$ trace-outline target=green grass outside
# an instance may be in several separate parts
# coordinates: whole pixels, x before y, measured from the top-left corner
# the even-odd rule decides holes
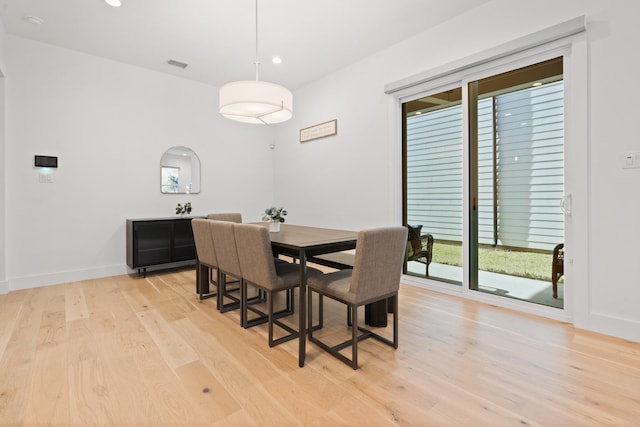
[[[546,281],[551,281],[551,274],[552,254],[548,254],[525,252],[503,249],[499,247],[493,248],[480,247],[479,252],[479,269],[483,271],[487,271]],[[462,246],[448,243],[443,243],[436,241],[433,247],[433,255],[432,262],[456,266],[462,266]]]

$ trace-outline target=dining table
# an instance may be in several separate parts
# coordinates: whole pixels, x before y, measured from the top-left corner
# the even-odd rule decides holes
[[[305,362],[306,348],[306,335],[307,331],[306,322],[306,296],[307,274],[307,260],[311,257],[324,254],[355,249],[357,240],[358,232],[354,231],[286,224],[282,223],[279,232],[270,232],[271,243],[274,256],[281,254],[297,258],[299,265],[299,330],[299,366],[303,367]]]

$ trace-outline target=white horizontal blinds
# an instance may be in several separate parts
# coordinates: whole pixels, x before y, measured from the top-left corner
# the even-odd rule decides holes
[[[494,164],[495,160],[494,151],[494,119],[493,98],[486,98],[478,101],[478,193],[478,235],[479,243],[484,244],[495,244],[494,221],[495,217],[494,206]]]
[[[423,225],[422,232],[432,234],[435,239],[462,241],[462,121],[461,106],[459,105],[407,117],[407,220],[409,225]]]
[[[497,157],[498,227],[499,244],[516,247],[550,250],[558,243],[563,241],[564,229],[564,217],[559,207],[559,203],[564,191],[564,101],[563,81],[496,96],[495,101]]]

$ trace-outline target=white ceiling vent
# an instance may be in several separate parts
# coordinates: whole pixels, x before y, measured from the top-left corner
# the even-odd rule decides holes
[[[189,65],[186,63],[171,59],[166,62],[170,65],[184,69]]]

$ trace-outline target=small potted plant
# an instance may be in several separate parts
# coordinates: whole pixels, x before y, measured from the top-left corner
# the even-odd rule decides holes
[[[287,216],[287,211],[283,207],[277,208],[273,206],[266,209],[264,214],[261,220],[269,222],[269,231],[274,232],[280,232],[280,224],[285,222],[284,216]]]
[[[180,203],[177,204],[176,209],[176,215],[181,215],[190,214],[192,210],[191,202],[187,202],[183,207]]]

